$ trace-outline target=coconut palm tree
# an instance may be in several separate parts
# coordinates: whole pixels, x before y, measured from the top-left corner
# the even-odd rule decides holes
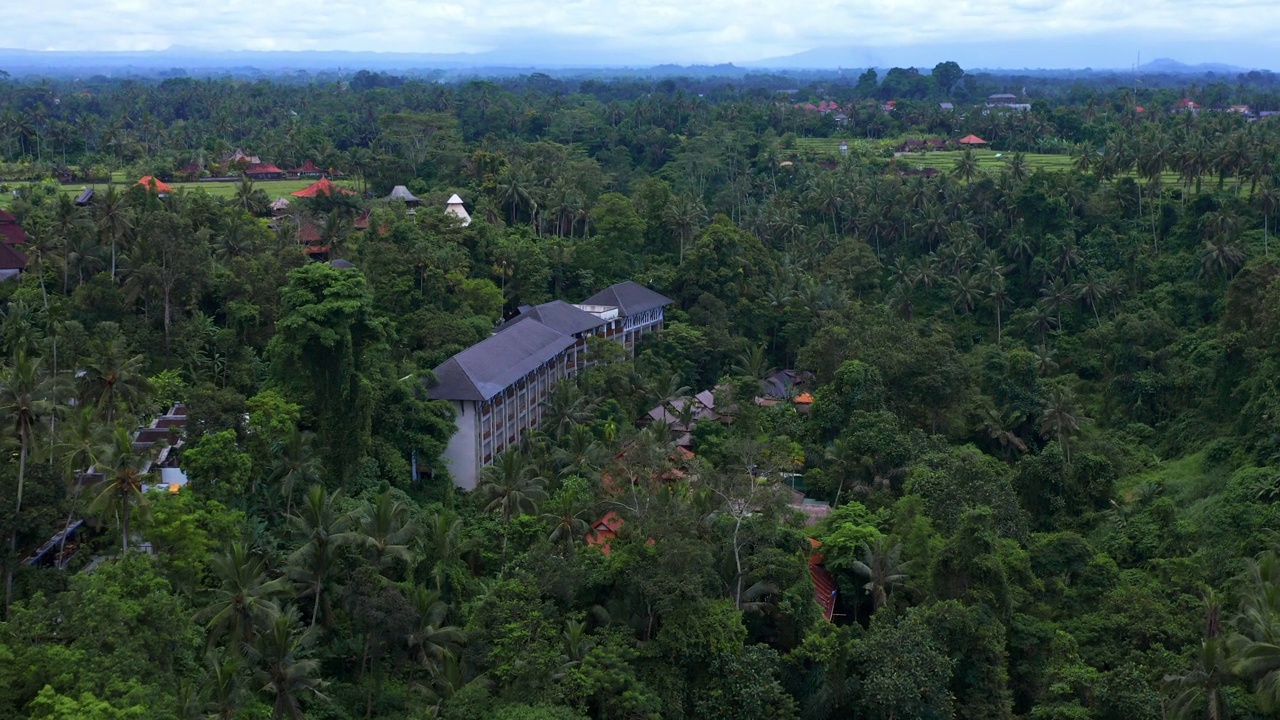
[[[272,480],[279,484],[279,491],[286,501],[285,516],[291,515],[295,489],[300,486],[311,486],[322,481],[323,464],[312,446],[313,434],[293,428],[287,437],[272,444],[272,453],[275,459],[271,476]]]
[[[952,174],[956,177],[966,182],[971,181],[980,171],[978,161],[972,149],[965,149],[961,155],[956,159],[953,169]]]
[[[117,246],[124,238],[133,225],[131,214],[125,195],[114,186],[110,186],[95,203],[99,231],[109,239],[111,251],[111,261],[110,265],[112,281],[116,280],[117,260]]]
[[[449,608],[443,601],[439,590],[430,590],[419,584],[412,591],[410,599],[417,616],[416,628],[406,637],[406,643],[415,660],[433,674],[438,671],[440,666],[446,659],[455,657],[464,638],[462,631],[457,627],[446,624]]]
[[[90,507],[93,513],[115,519],[120,531],[122,551],[128,552],[131,532],[131,522],[135,511],[145,514],[150,507],[143,489],[150,474],[153,455],[157,448],[146,450],[134,450],[131,433],[125,427],[115,427],[95,467],[96,471],[102,474],[103,478],[93,490],[95,496]]]
[[[210,563],[213,574],[219,581],[219,586],[212,591],[214,600],[196,615],[197,619],[207,619],[210,648],[223,639],[227,639],[227,647],[238,653],[247,645],[252,645],[261,631],[265,630],[280,613],[280,608],[274,599],[287,593],[289,588],[285,578],[269,579],[266,562],[261,554],[238,541],[232,543],[225,552],[214,556]]]
[[[35,446],[35,436],[42,426],[43,419],[53,413],[55,400],[54,380],[43,373],[41,360],[29,357],[20,350],[11,363],[0,370],[0,419],[7,431],[18,443],[19,453],[15,499],[15,518],[21,515],[23,503],[25,478],[28,459]],[[12,563],[6,563],[5,594],[6,617],[12,600]],[[17,556],[17,523],[15,523],[10,536],[10,557]]]
[[[485,512],[499,512],[504,526],[514,517],[525,514],[534,514],[538,512],[538,504],[546,499],[545,480],[538,476],[534,467],[525,456],[515,451],[508,451],[499,456],[493,464],[484,468],[481,473],[481,481],[477,489],[483,499],[487,501]]]
[[[541,518],[552,528],[548,538],[553,542],[564,542],[569,548],[577,541],[585,538],[590,528],[588,523],[581,515],[586,511],[571,493],[559,493],[545,508]]]
[[[131,410],[141,405],[152,389],[144,373],[145,358],[141,354],[128,357],[123,335],[115,334],[97,343],[90,358],[83,367],[83,374],[78,378],[80,401],[94,405],[104,412],[108,423],[114,423],[117,411],[122,406]]]
[[[302,543],[289,557],[288,575],[295,583],[295,597],[312,599],[312,608],[309,627],[314,628],[320,616],[325,588],[332,580],[337,561],[337,552],[340,547],[355,540],[357,536],[350,532],[352,517],[338,508],[342,493],[340,489],[328,495],[321,485],[313,485],[308,490],[297,514],[289,517],[296,538]]]
[[[1080,415],[1070,394],[1062,388],[1055,387],[1051,391],[1041,412],[1039,423],[1042,434],[1046,437],[1056,439],[1062,447],[1065,461],[1070,465],[1070,440],[1078,431],[1081,425],[1089,420]]]
[[[209,720],[233,720],[249,699],[250,692],[245,683],[246,678],[242,658],[238,653],[220,649],[212,649],[205,653],[205,669],[200,690],[200,700],[206,712],[201,716]]]
[[[550,436],[557,441],[563,438],[566,432],[588,421],[595,412],[596,404],[579,389],[575,382],[563,381],[554,386],[547,400],[543,426]]]
[[[304,720],[301,704],[302,697],[319,695],[324,682],[314,677],[320,670],[319,661],[310,657],[316,635],[313,627],[301,629],[299,612],[296,607],[291,606],[271,620],[248,653],[250,663],[255,666],[254,675],[263,692],[273,699],[273,720]]]
[[[358,518],[359,530],[367,547],[372,551],[374,564],[381,569],[396,559],[409,563],[411,557],[407,542],[415,535],[417,528],[410,515],[409,507],[404,503],[396,499],[388,491],[380,493],[360,511]]]
[[[863,543],[861,549],[861,559],[853,561],[851,565],[853,570],[864,582],[862,589],[871,597],[874,613],[888,603],[888,592],[905,584],[908,578],[907,572],[908,564],[902,561],[901,556],[903,548],[901,544],[888,545],[888,540],[882,536],[870,544]]]
[[[1214,596],[1206,597],[1206,624],[1205,635],[1195,655],[1192,667],[1183,673],[1165,676],[1164,682],[1174,693],[1168,716],[1171,720],[1227,720],[1231,714],[1224,688],[1236,679],[1229,662],[1227,640],[1222,636],[1219,617],[1220,609]]]

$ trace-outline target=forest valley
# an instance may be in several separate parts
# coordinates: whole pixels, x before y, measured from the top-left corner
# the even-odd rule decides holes
[[[0,285],[0,527],[4,540],[5,620],[0,626],[0,718],[419,718],[549,720],[669,718],[1118,720],[1280,717],[1280,286],[1270,238],[1280,204],[1280,120],[1248,118],[1210,106],[1273,99],[1269,84],[1162,89],[1027,83],[1030,111],[983,108],[975,99],[1013,87],[1008,79],[959,75],[951,85],[902,71],[902,101],[884,110],[885,80],[821,81],[781,95],[756,83],[528,78],[446,84],[372,75],[313,85],[208,80],[0,82],[0,173],[24,179],[7,205],[25,233],[26,270]],[[484,338],[518,306],[581,297],[628,279],[670,296],[665,328],[628,353],[612,340],[593,343],[590,367],[554,390],[542,429],[486,468],[474,493],[456,491],[439,456],[455,425],[448,404],[428,399],[433,367]],[[245,182],[228,198],[189,188],[160,196],[132,179],[216,161],[238,147],[278,164],[338,168],[361,194],[298,199],[273,219],[271,182]],[[907,139],[971,134],[1003,154],[994,170],[965,153],[940,173],[912,172],[888,147]],[[685,455],[665,425],[635,426],[655,404],[711,389],[733,422],[696,422]],[[811,408],[753,402],[772,369],[810,373]],[[62,168],[129,177],[82,205],[52,178]],[[83,520],[67,569],[22,564],[74,518]],[[170,493],[148,470],[156,452],[177,452],[190,484]],[[809,565],[818,553],[838,592],[830,621],[816,600]],[[132,435],[178,405],[186,428],[153,445]],[[831,509],[816,525],[790,504],[792,485]],[[305,253],[297,230],[314,227],[339,268]],[[1028,152],[1069,155],[1059,169],[1030,169]],[[378,202],[394,185],[406,185],[423,206]],[[443,209],[456,192],[476,220],[465,227]],[[1174,107],[1211,91],[1221,97],[1195,113]],[[847,140],[848,154],[815,150],[810,139]],[[801,104],[837,101],[845,121]],[[606,544],[591,525],[612,512]]]

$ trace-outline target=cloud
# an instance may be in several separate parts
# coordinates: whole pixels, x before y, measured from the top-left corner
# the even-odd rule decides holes
[[[23,29],[5,40],[23,49],[98,50],[156,50],[179,47],[213,50],[338,50],[428,53],[505,52],[515,47],[550,55],[583,54],[582,62],[625,59],[655,62],[719,62],[753,60],[821,47],[900,48],[932,43],[1050,40],[1120,32],[1172,42],[1258,41],[1280,29],[1280,4],[1269,0],[951,0],[568,0],[561,2],[527,0],[384,0],[376,4],[361,0],[163,0],[46,0],[31,2],[9,1],[4,24]],[[1083,52],[1078,64],[1095,65]]]

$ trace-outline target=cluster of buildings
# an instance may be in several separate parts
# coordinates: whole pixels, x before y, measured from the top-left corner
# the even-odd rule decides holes
[[[615,340],[632,353],[639,339],[664,327],[664,309],[673,300],[631,281],[614,285],[575,305],[560,300],[520,308],[518,314],[498,327],[490,337],[466,349],[435,368],[436,384],[429,389],[430,398],[448,401],[454,409],[457,427],[443,456],[456,485],[467,490],[475,489],[480,471],[505,450],[514,447],[541,423],[546,411],[545,403],[555,385],[587,367],[587,339],[597,337]]]
[[[165,413],[155,418],[149,425],[137,429],[132,438],[132,447],[136,453],[152,453],[140,472],[150,475],[151,482],[143,486],[143,491],[162,490],[172,494],[177,493],[188,484],[188,477],[179,467],[179,452],[185,443],[185,431],[187,424],[187,408],[181,404],[175,404]],[[65,570],[78,552],[82,544],[85,520],[69,515],[67,524],[34,552],[22,560],[22,565],[30,567],[50,567]],[[78,488],[85,490],[94,487],[107,478],[97,467],[91,467],[77,475]],[[151,544],[143,542],[139,549],[150,552]]]
[[[309,159],[301,165],[291,169],[283,169],[270,162],[263,161],[259,156],[249,154],[239,148],[223,157],[215,167],[207,168],[194,161],[180,169],[174,174],[183,180],[194,181],[205,179],[222,179],[218,176],[242,174],[252,180],[277,180],[289,178],[320,177],[333,177],[340,174],[331,169],[325,170]]]
[[[20,226],[16,217],[0,208],[0,281],[17,277],[27,267],[27,260],[20,248],[27,240],[26,234]]]

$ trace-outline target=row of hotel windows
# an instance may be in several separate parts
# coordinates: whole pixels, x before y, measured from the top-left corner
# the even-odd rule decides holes
[[[489,401],[479,404],[480,432],[478,441],[482,465],[490,465],[495,457],[518,442],[525,432],[539,427],[544,414],[543,402],[550,390],[556,383],[580,369],[579,355],[585,350],[585,340],[581,340],[566,351],[515,383]],[[662,319],[662,308],[657,308],[618,320],[584,334],[584,337],[595,335],[614,337],[625,329],[636,328],[637,332],[627,332],[623,344],[630,350],[637,339],[654,328],[641,327]]]
[[[480,453],[483,465],[489,465],[494,457],[516,443],[525,432],[539,426],[544,412],[543,402],[552,387],[558,382],[571,374],[576,366],[581,342],[541,366],[536,370],[507,388],[504,392],[491,400],[480,404],[480,433],[479,437]]]

